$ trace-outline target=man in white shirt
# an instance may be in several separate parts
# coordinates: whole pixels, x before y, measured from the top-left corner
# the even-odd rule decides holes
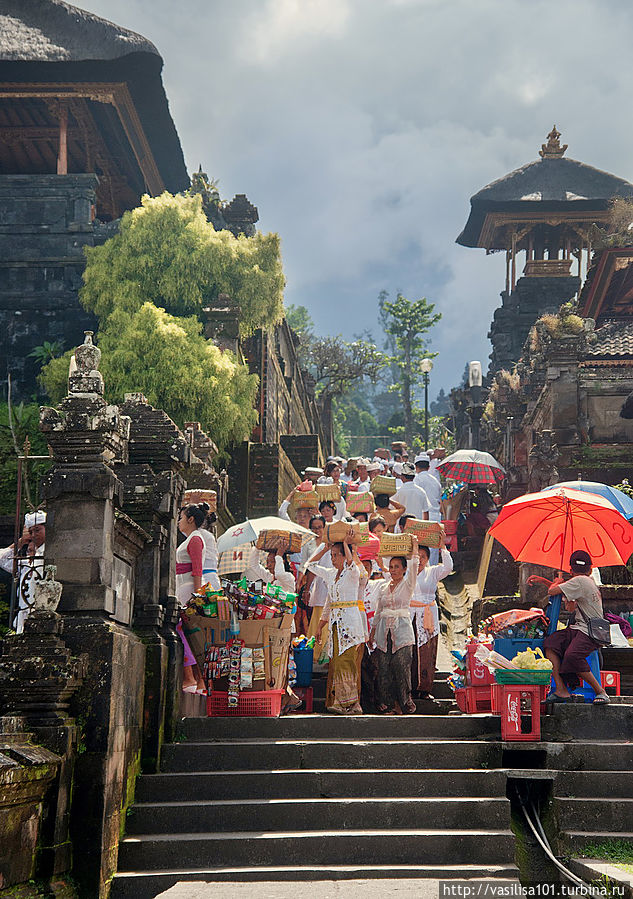
[[[18,588],[18,603],[15,610],[16,616],[11,626],[15,625],[16,633],[23,633],[24,623],[31,609],[34,597],[35,580],[44,576],[45,538],[46,514],[42,509],[25,514],[24,528],[28,533],[28,538],[25,533],[20,539],[16,548],[12,545],[0,551],[0,568],[12,574],[14,552],[19,555],[18,568],[19,579]],[[21,556],[21,551],[26,553]]]
[[[358,478],[352,483],[356,485],[356,492],[370,492],[370,476],[368,470],[370,463],[369,459],[365,458],[358,459],[358,462],[356,467]]]
[[[446,450],[442,447],[437,447],[430,453],[430,463],[429,470],[432,475],[439,478],[438,467],[446,457]]]
[[[406,514],[413,514],[417,520],[429,520],[429,514],[430,504],[425,491],[414,482],[416,474],[415,464],[407,462],[402,464],[402,471],[401,478],[403,482],[402,487],[395,493],[393,499],[405,506]]]
[[[442,489],[440,482],[434,475],[430,473],[430,461],[427,454],[421,454],[416,457],[415,464],[417,473],[413,482],[423,489],[429,502],[429,520],[434,521],[441,521],[440,504]]]

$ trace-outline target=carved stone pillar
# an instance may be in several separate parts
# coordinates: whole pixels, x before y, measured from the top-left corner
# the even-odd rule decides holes
[[[130,420],[129,461],[114,467],[124,487],[124,510],[153,537],[137,561],[136,579],[137,585],[134,613],[134,628],[143,638],[146,650],[143,750],[143,770],[157,771],[162,739],[173,740],[180,714],[182,662],[182,644],[175,630],[178,618],[178,606],[175,595],[175,571],[178,536],[177,523],[178,513],[186,485],[181,473],[186,465],[190,464],[192,453],[188,442],[175,424],[164,411],[153,408],[142,394],[127,394],[121,410]]]
[[[71,702],[71,710],[79,723],[82,752],[77,755],[71,816],[73,839],[73,873],[84,894],[100,899],[108,894],[110,880],[114,872],[120,834],[135,778],[139,770],[144,721],[145,645],[130,627],[134,609],[136,562],[149,539],[146,530],[122,510],[123,485],[113,469],[114,462],[127,463],[130,420],[105,401],[102,375],[98,372],[100,350],[93,345],[90,331],[75,353],[75,367],[71,366],[68,394],[57,409],[43,408],[39,423],[53,452],[54,464],[44,483],[43,492],[47,507],[47,561],[54,561],[64,590],[59,609],[63,617],[65,643],[75,655],[87,653],[87,675]]]
[[[38,610],[38,593],[51,594],[51,588],[58,585],[50,580],[36,583],[34,590],[35,607],[26,620],[23,634],[5,637],[0,658],[0,709],[15,717],[13,723],[5,717],[4,736],[0,735],[0,845],[9,846],[16,835],[3,834],[3,810],[10,806],[16,816],[23,819],[22,833],[32,833],[37,843],[26,842],[32,853],[30,869],[25,857],[21,863],[25,881],[34,875],[49,880],[70,871],[72,859],[69,825],[70,801],[78,734],[75,722],[69,713],[70,700],[82,682],[86,666],[85,658],[73,657],[63,639],[63,618],[55,612]],[[4,876],[9,881],[20,873],[14,870]],[[33,735],[41,745],[29,745]],[[0,887],[3,872],[0,865]],[[3,741],[10,743],[5,749]]]

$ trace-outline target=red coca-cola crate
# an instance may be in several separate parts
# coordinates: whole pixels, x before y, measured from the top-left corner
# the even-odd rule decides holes
[[[466,710],[468,714],[473,714],[491,711],[491,685],[485,685],[483,686],[466,686]]]
[[[476,652],[480,644],[477,642],[471,642],[466,645],[466,681],[468,686],[485,686],[494,684],[495,680],[492,672],[476,658]]]
[[[491,687],[491,711],[493,715],[501,715],[501,687],[504,685],[495,683],[494,682]],[[550,688],[549,685],[540,685],[540,693],[541,711],[545,712],[545,700]]]

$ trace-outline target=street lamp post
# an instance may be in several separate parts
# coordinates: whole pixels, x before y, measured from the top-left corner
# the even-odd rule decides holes
[[[420,367],[424,377],[425,412],[424,427],[424,440],[425,450],[428,450],[429,439],[428,418],[428,394],[429,376],[433,366],[433,362],[430,358],[426,358],[421,361]]]

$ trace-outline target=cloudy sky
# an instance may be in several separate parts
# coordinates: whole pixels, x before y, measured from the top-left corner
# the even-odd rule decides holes
[[[633,162],[630,88],[633,83],[633,4],[626,0],[293,0],[75,0],[75,4],[145,35],[154,42],[164,57],[164,82],[189,169],[202,167],[219,181],[223,198],[244,192],[260,210],[260,228],[281,234],[289,303],[307,305],[320,333],[353,334],[370,327],[377,336],[377,294],[383,289],[434,302],[444,318],[433,332],[432,349],[440,353],[432,375],[432,393],[456,384],[468,360],[481,359],[487,367],[487,329],[504,282],[504,258],[454,244],[469,212],[469,197],[486,184],[538,156],[537,151],[555,121],[572,157],[633,181]]]

